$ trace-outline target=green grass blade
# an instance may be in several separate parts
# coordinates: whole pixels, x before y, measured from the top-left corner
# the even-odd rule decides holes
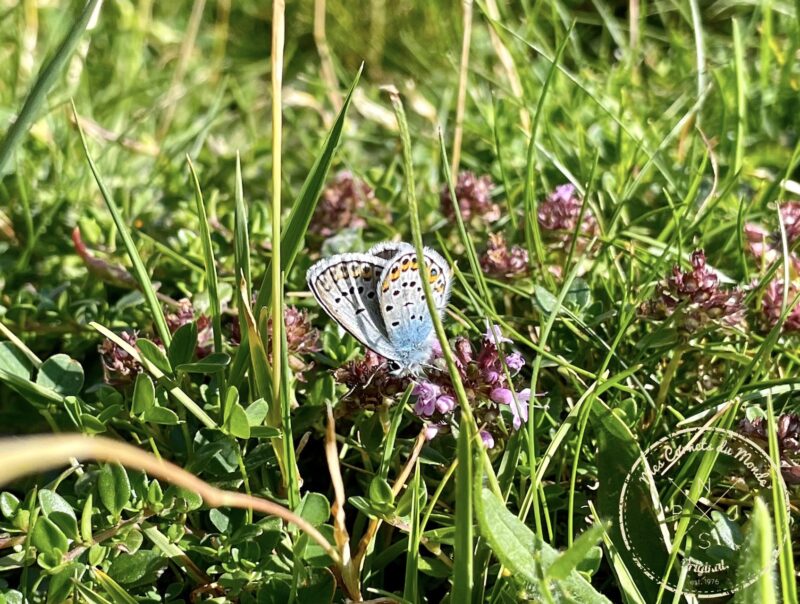
[[[155,324],[156,330],[164,345],[168,348],[172,338],[162,309],[146,268],[140,256],[126,224],[111,194],[105,185],[92,158],[76,109],[73,103],[72,109],[85,155],[93,175],[108,209],[111,214],[132,264],[132,272],[137,281],[146,301]]]
[[[363,69],[359,69],[346,97],[341,110],[329,132],[317,157],[294,203],[285,225],[281,239],[281,270],[287,275],[302,246],[305,235],[331,165],[333,157],[342,135],[345,119],[354,93]],[[240,382],[246,368],[248,358],[245,332],[242,332],[242,343],[237,352],[231,367],[230,382],[235,385]],[[267,305],[271,298],[271,263],[268,263],[254,307],[254,312],[258,315],[259,309]]]
[[[769,511],[761,498],[756,497],[746,539],[739,549],[740,556],[737,574],[745,581],[758,577],[754,581],[736,593],[734,600],[737,604],[743,604],[753,602],[759,602],[763,604],[773,604],[780,601],[776,589],[774,579],[774,561],[773,557],[774,543]]]
[[[281,403],[280,410],[281,415],[280,426],[283,433],[282,442],[286,467],[286,488],[288,493],[289,505],[293,510],[300,502],[299,470],[297,466],[292,427],[292,423],[293,375],[289,365],[289,356],[285,323],[281,322],[279,326],[279,333],[282,341],[280,367],[283,385],[280,392]],[[273,338],[278,333],[273,325]],[[280,293],[282,298],[284,294],[282,286]]]
[[[789,510],[786,504],[786,487],[780,475],[781,455],[777,438],[778,431],[771,396],[767,396],[767,426],[769,453],[773,462],[772,475],[774,518],[774,524],[778,548],[778,558],[780,573],[782,600],[785,604],[797,604],[798,600],[793,547],[791,536]],[[767,556],[771,555],[771,548],[765,551]],[[769,570],[764,573],[772,575],[771,564]],[[756,526],[755,521],[756,512],[754,509],[754,531]],[[758,584],[765,578],[760,577]]]
[[[467,602],[471,601],[474,584],[474,534],[473,524],[474,508],[472,498],[473,494],[471,486],[474,482],[472,441],[471,434],[474,430],[469,427],[463,415],[459,428],[457,451],[455,515],[455,530],[453,587],[451,593],[451,602]]]
[[[741,30],[738,19],[734,18],[732,23],[733,27],[734,64],[736,88],[736,121],[735,150],[732,170],[734,175],[739,174],[742,168],[746,141],[746,87],[744,67],[744,49],[741,34]]]
[[[467,253],[468,261],[479,291],[494,313],[493,299],[489,292],[483,272],[480,266],[477,254],[472,240],[467,233],[457,197],[455,191],[452,176],[448,162],[446,149],[442,132],[440,129],[439,136],[440,151],[442,158],[442,168],[449,193],[459,234]]]
[[[237,151],[235,181],[235,206],[234,229],[234,255],[236,280],[243,279],[245,297],[249,302],[251,299],[252,285],[250,261],[248,214],[247,206],[244,198],[240,156]],[[240,312],[240,333],[246,333],[246,323],[242,312]]]
[[[196,208],[199,224],[199,233],[202,245],[206,280],[207,284],[212,322],[215,352],[222,352],[222,331],[221,306],[219,297],[217,271],[206,210],[198,178],[190,157],[186,156],[194,187]]]
[[[572,30],[573,24],[558,49],[549,69],[540,93],[533,119],[529,142],[527,149],[524,194],[525,220],[524,219],[526,241],[529,250],[534,250],[538,265],[542,272],[546,281],[552,286],[554,282],[553,277],[545,267],[545,253],[537,216],[535,194],[535,177],[534,170],[537,133],[546,97],[564,51],[569,40],[569,34]]]
[[[403,598],[410,602],[419,602],[419,591],[418,582],[419,572],[418,568],[420,559],[419,547],[421,534],[420,526],[419,494],[421,481],[419,460],[416,460],[414,477],[410,486],[411,494],[411,510],[410,514],[411,524],[408,539],[408,546],[406,559]]]
[[[465,390],[462,382],[433,296],[429,279],[421,278],[429,313],[451,377],[461,414],[459,429],[458,466],[456,472],[456,532],[458,543],[454,550],[453,589],[450,596],[453,602],[468,602],[472,600],[473,582],[473,522],[471,485],[472,481],[472,441],[477,435],[477,430]],[[388,88],[398,125],[402,142],[405,189],[409,210],[413,242],[418,259],[423,257],[422,232],[417,201],[410,138],[406,116],[399,94],[395,88]]]
[[[45,101],[47,95],[75,50],[95,11],[99,9],[102,0],[89,0],[86,4],[75,22],[47,64],[40,72],[23,105],[17,118],[11,126],[0,144],[0,174],[2,174],[24,134],[32,125]]]
[[[114,604],[136,604],[137,600],[130,596],[127,591],[108,575],[99,569],[94,569],[93,574],[98,583],[102,586],[106,593],[111,597]]]

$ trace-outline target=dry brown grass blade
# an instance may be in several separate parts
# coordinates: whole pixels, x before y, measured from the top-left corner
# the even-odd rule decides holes
[[[408,479],[421,450],[425,442],[425,431],[423,429],[418,436],[411,454],[402,470],[395,481],[392,487],[392,491],[395,497],[399,494]],[[368,526],[367,530],[359,543],[359,547],[353,562],[353,564],[356,568],[360,569],[370,545],[382,521],[377,518],[373,518]]]
[[[143,471],[150,475],[195,492],[211,507],[226,507],[248,509],[278,517],[296,526],[322,547],[337,566],[341,568],[341,560],[337,549],[311,524],[285,507],[265,499],[216,488],[176,465],[158,458],[127,443],[113,440],[103,437],[89,437],[77,435],[43,435],[0,439],[0,486],[22,477],[54,469],[66,464],[70,458],[120,463],[127,468]]]
[[[520,103],[520,119],[522,127],[525,133],[530,133],[531,129],[531,121],[530,115],[524,103],[524,90],[512,56],[510,52],[497,32],[494,23],[490,23],[489,32],[492,45],[508,77],[512,93]],[[486,10],[491,20],[496,21],[500,21],[500,14],[495,0],[486,0]]]
[[[469,66],[469,54],[471,41],[473,0],[462,0],[463,12],[463,32],[459,74],[459,79],[453,148],[451,162],[451,173],[457,176],[459,167],[463,132],[463,125],[465,109]]]
[[[315,0],[313,33],[315,42],[320,59],[321,76],[326,88],[327,95],[337,115],[340,112],[343,105],[343,101],[336,76],[331,53],[327,42],[326,29],[326,0]],[[326,128],[330,127],[331,116],[326,114]]]
[[[351,597],[357,601],[361,601],[360,584],[358,572],[358,568],[351,559],[349,541],[350,537],[346,526],[344,509],[345,499],[345,491],[339,461],[335,430],[335,423],[331,406],[327,406],[327,419],[325,446],[325,454],[334,491],[334,501],[331,507],[331,514],[333,518],[334,535],[342,562],[342,579]]]

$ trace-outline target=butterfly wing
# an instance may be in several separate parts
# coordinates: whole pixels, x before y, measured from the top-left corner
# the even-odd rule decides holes
[[[370,249],[367,253],[387,261],[393,259],[396,255],[402,251],[413,250],[413,246],[404,242],[394,242],[388,241],[386,242],[378,243]]]
[[[394,349],[387,335],[380,309],[377,291],[380,276],[387,261],[369,254],[348,253],[334,256],[319,261],[310,268],[307,274],[307,281],[310,289],[323,309],[349,333],[361,343],[380,355],[392,360],[396,360]]]
[[[422,279],[427,278],[430,283],[434,300],[440,316],[446,306],[450,291],[451,271],[445,260],[436,252],[428,248],[424,249],[425,270],[421,270],[412,246],[405,244],[397,254],[387,262],[381,274],[378,289],[381,313],[387,336],[397,351],[399,357],[406,362],[424,362],[430,354],[430,342],[433,326],[425,298]]]

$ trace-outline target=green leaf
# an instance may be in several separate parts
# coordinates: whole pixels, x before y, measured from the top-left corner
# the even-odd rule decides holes
[[[93,537],[92,527],[93,507],[93,496],[90,492],[87,497],[82,512],[80,526],[80,532],[82,541],[86,544],[92,543]]]
[[[70,539],[78,540],[78,529],[76,516],[72,507],[60,495],[53,491],[46,489],[41,489],[38,494],[38,498],[43,514],[55,523]]]
[[[40,516],[36,522],[31,538],[31,542],[36,549],[41,552],[59,558],[65,554],[68,550],[68,539],[61,529],[51,520],[45,516]]]
[[[233,436],[244,439],[250,438],[251,430],[247,415],[243,407],[237,402],[232,405],[230,416],[225,425],[225,429]]]
[[[247,407],[246,412],[249,423],[251,427],[256,427],[261,425],[266,417],[269,410],[269,404],[263,398],[259,398]]]
[[[164,499],[167,503],[175,506],[180,511],[188,512],[193,511],[202,507],[203,503],[202,497],[197,493],[188,489],[181,487],[170,486],[165,494]]]
[[[571,547],[557,557],[548,570],[548,574],[551,578],[561,580],[566,579],[571,572],[589,555],[590,551],[601,540],[606,529],[604,525],[594,525],[581,534],[578,539],[574,541]]]
[[[391,487],[387,481],[379,476],[375,476],[370,482],[369,491],[369,497],[372,504],[379,508],[391,506],[394,502],[395,497]]]
[[[539,307],[546,313],[552,313],[555,309],[560,307],[557,296],[554,295],[540,285],[535,285],[535,300]]]
[[[170,345],[168,353],[168,359],[171,366],[176,367],[191,362],[194,356],[197,343],[197,330],[196,323],[192,321],[180,327],[173,335],[173,339]]]
[[[502,564],[509,569],[512,575],[526,583],[529,588],[536,589],[540,581],[539,576],[543,574],[548,575],[550,567],[559,557],[558,552],[551,546],[540,539],[521,521],[513,514],[507,510],[504,503],[488,489],[476,485],[476,513],[481,534],[487,540],[495,554]],[[573,601],[589,604],[598,603],[610,603],[610,601],[594,589],[578,572],[574,570],[563,580],[548,588],[557,591]]]
[[[303,497],[295,512],[314,526],[317,527],[325,523],[330,517],[331,510],[329,501],[326,497],[318,493],[308,492]]]
[[[80,414],[80,419],[83,431],[88,434],[98,434],[106,431],[106,426],[99,418],[87,413]]]
[[[160,485],[158,481],[154,479],[150,483],[148,487],[147,500],[151,506],[160,505],[163,500],[163,492]]]
[[[50,577],[48,586],[47,597],[47,602],[65,602],[71,594],[78,579],[85,568],[84,564],[77,562],[72,562],[62,567]]]
[[[129,501],[131,494],[130,482],[126,470],[119,464],[105,464],[100,470],[98,478],[98,490],[102,504],[114,517],[118,517]]]
[[[153,407],[144,412],[142,419],[146,422],[149,423],[164,425],[178,425],[180,422],[179,416],[169,408],[157,406],[159,407]]]
[[[320,604],[333,602],[336,589],[336,581],[330,569],[326,568],[322,568],[312,567],[298,586],[297,593],[297,602],[319,603]]]
[[[137,415],[143,414],[155,406],[155,387],[150,376],[144,373],[139,373],[136,378],[132,400],[132,414]],[[179,341],[177,339],[172,342]]]
[[[0,344],[0,368],[11,374],[26,380],[30,379],[32,370],[31,363],[19,349],[12,343],[8,341],[2,341]]]
[[[597,505],[600,518],[618,518],[620,497],[629,472],[643,454],[632,431],[618,414],[599,399],[595,399],[591,411],[592,426],[595,432],[598,445],[597,462],[599,484]],[[667,556],[657,519],[652,512],[651,486],[633,480],[628,491],[640,503],[641,513],[637,514],[634,522],[628,523],[629,531],[636,531],[636,543],[654,543],[653,547],[643,551],[639,547],[635,553],[651,568],[667,568]],[[643,573],[634,558],[623,537],[619,526],[616,522],[609,530],[608,534],[615,551],[614,568],[620,584],[628,584],[627,574],[632,578],[632,582],[646,602],[656,601],[658,586]]]
[[[139,338],[136,343],[136,345],[144,358],[149,361],[165,374],[172,374],[172,368],[167,357],[161,348],[153,342],[145,338]]]
[[[346,115],[351,103],[353,93],[359,81],[363,67],[361,66],[343,102],[342,107],[327,136],[295,200],[281,236],[281,272],[288,274],[297,255],[303,246],[305,235],[326,180],[333,159],[334,153],[339,144],[343,131]],[[236,354],[230,374],[230,382],[236,385],[240,383],[246,369],[251,352],[245,341],[249,336],[249,331],[242,330],[242,342]],[[272,296],[271,271],[271,264],[268,264],[254,306],[254,314],[258,314],[262,308],[268,304]]]
[[[199,361],[191,363],[186,363],[176,367],[176,370],[188,373],[205,374],[212,374],[222,371],[230,362],[230,358],[228,354],[219,352],[211,354]]]
[[[18,510],[20,505],[19,499],[11,493],[7,492],[2,492],[0,495],[0,513],[7,519],[11,519],[16,516]]]
[[[230,523],[230,518],[217,508],[212,508],[209,512],[209,520],[220,533],[227,533]]]
[[[109,576],[114,580],[122,584],[132,584],[141,580],[147,575],[153,573],[166,563],[161,554],[155,550],[140,550],[132,554],[122,554],[113,561],[109,569]]]
[[[279,429],[267,426],[255,426],[250,429],[250,438],[268,439],[277,438],[282,436],[282,435]]]
[[[82,366],[75,360],[64,354],[56,354],[45,361],[39,369],[37,376],[36,383],[41,386],[63,395],[76,395],[80,393],[84,380],[84,374]]]

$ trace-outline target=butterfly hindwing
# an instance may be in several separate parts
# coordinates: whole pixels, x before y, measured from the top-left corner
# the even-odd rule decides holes
[[[404,242],[394,242],[389,241],[375,244],[367,253],[387,261],[392,260],[396,255],[402,251],[413,251],[413,246]]]
[[[349,253],[338,255],[319,261],[310,268],[307,274],[307,281],[312,292],[324,310],[361,343],[381,355],[392,360],[397,358],[386,331],[380,309],[378,290],[381,275],[386,263],[384,259],[370,254]]]
[[[446,305],[449,294],[450,282],[450,268],[439,254],[428,248],[424,249],[425,267],[421,267],[412,246],[403,244],[392,259],[388,261],[383,269],[377,289],[380,303],[380,309],[387,336],[397,351],[399,356],[406,359],[412,358],[426,360],[430,353],[430,343],[433,326],[425,298],[422,279],[428,278],[436,306],[440,315]]]

